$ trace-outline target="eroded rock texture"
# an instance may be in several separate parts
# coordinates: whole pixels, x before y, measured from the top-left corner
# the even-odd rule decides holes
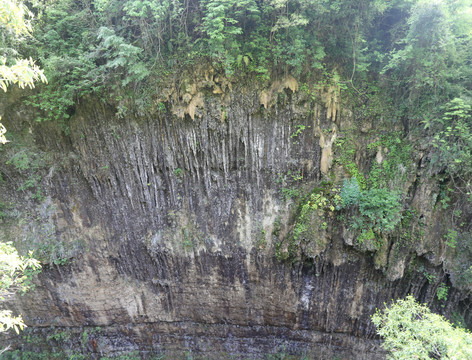
[[[178,106],[170,101],[154,115],[128,115],[123,118],[115,116],[116,109],[95,99],[83,99],[70,122],[70,136],[63,136],[54,124],[34,125],[31,129],[35,149],[46,152],[54,164],[42,177],[43,199],[26,202],[16,191],[14,169],[5,165],[4,174],[10,174],[10,180],[2,184],[2,198],[11,198],[40,215],[40,223],[53,225],[50,236],[71,248],[67,264],[44,266],[34,291],[10,301],[8,306],[23,315],[33,335],[39,337],[67,329],[78,337],[65,343],[91,358],[137,350],[144,356],[166,352],[172,354],[187,350],[201,355],[219,357],[222,353],[248,357],[261,357],[266,353],[284,352],[306,354],[313,358],[384,359],[369,316],[386,301],[411,293],[430,304],[435,301],[437,282],[430,282],[420,273],[406,270],[411,257],[395,257],[392,247],[384,249],[381,267],[370,252],[360,252],[350,245],[341,226],[331,227],[323,233],[322,246],[314,257],[305,261],[281,262],[275,258],[275,245],[290,232],[290,218],[296,205],[285,195],[294,189],[310,190],[332,171],[332,145],[337,132],[353,122],[352,112],[321,104],[315,107],[292,89],[279,84],[277,90],[284,97],[269,104],[267,92],[261,105],[260,91],[229,89],[224,98],[211,94],[190,94],[187,103],[199,96],[190,112],[172,113]],[[26,226],[4,219],[1,235],[27,247]],[[25,125],[30,114],[17,103],[4,105],[12,131]],[[461,308],[470,301],[464,294],[451,288],[445,313]],[[36,349],[12,334],[3,342],[22,348]],[[445,277],[435,258],[424,262],[439,276]],[[81,334],[88,329],[89,335],[80,341]]]

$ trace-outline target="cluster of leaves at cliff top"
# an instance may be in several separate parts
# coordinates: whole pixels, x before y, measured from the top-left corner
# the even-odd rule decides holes
[[[365,96],[369,95],[364,88],[367,81],[377,81],[395,102],[395,120],[406,119],[418,123],[441,112],[441,107],[457,96],[469,100],[471,72],[471,31],[472,27],[471,0],[258,0],[166,0],[156,1],[134,0],[99,0],[85,1],[63,0],[37,0],[31,10],[37,15],[32,23],[34,40],[22,45],[22,52],[38,61],[51,83],[33,103],[45,111],[44,119],[67,119],[76,100],[82,95],[107,89],[127,87],[130,96],[150,94],[157,80],[195,64],[211,63],[213,67],[229,76],[247,74],[265,80],[275,73],[288,72],[301,78],[336,72],[339,82]]]

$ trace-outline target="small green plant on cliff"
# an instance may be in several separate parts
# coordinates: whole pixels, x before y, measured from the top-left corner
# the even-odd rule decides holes
[[[361,191],[356,177],[352,177],[351,179],[344,179],[342,189],[340,195],[342,202],[342,207],[347,208],[351,206],[356,205],[359,203],[361,195]]]
[[[267,233],[263,226],[263,224],[261,224],[257,227],[256,232],[256,239],[255,243],[256,247],[258,250],[264,250],[267,244],[267,238],[266,240]]]
[[[375,240],[376,237],[371,227],[367,230],[363,230],[359,236],[358,235],[357,241],[360,243],[358,244],[363,244],[368,241],[372,241]],[[377,244],[376,243],[377,247],[381,245],[382,244]]]
[[[40,202],[44,199],[44,196],[40,185],[42,178],[40,174],[41,170],[45,168],[47,156],[41,152],[36,152],[23,148],[20,146],[18,151],[5,163],[8,165],[13,165],[18,172],[23,176],[24,180],[19,183],[17,190],[28,194],[29,197]]]
[[[443,301],[441,300],[447,301],[448,295],[449,287],[447,286],[443,283],[441,283],[437,289],[436,293],[438,300]]]
[[[419,304],[411,295],[406,298],[397,301],[382,311],[378,310],[371,318],[377,328],[377,332],[384,340],[382,345],[388,353],[388,359],[395,360],[428,359],[472,359],[472,334],[461,328],[455,327],[440,315],[432,313],[426,305]]]
[[[472,108],[470,99],[465,99],[458,97],[450,101],[441,107],[442,113],[442,117],[438,117],[430,121],[424,121],[426,130],[431,127],[435,132],[433,139],[433,146],[438,150],[433,158],[432,163],[444,168],[445,172],[452,178],[456,180],[454,184],[459,187],[465,186],[467,191],[472,190],[469,179],[472,172],[472,130],[471,126],[472,116]]]
[[[457,230],[452,229],[448,229],[448,230],[444,237],[446,242],[446,245],[450,247],[451,248],[455,248],[457,244],[458,232]]]
[[[300,212],[295,226],[293,232],[294,239],[297,240],[307,232],[309,225],[310,227],[309,218],[313,212],[321,218],[325,218],[326,212],[335,212],[336,204],[340,198],[337,193],[337,189],[333,188],[330,195],[321,191],[319,192],[312,192],[307,198],[301,206]],[[320,225],[322,226],[327,223],[325,221]]]
[[[306,126],[301,124],[299,124],[295,126],[295,130],[290,136],[291,139],[298,137],[306,128]]]
[[[298,183],[303,179],[303,173],[300,171],[296,171],[288,170],[285,174],[279,173],[275,182],[282,185],[281,192],[282,199],[286,201],[291,200],[297,199],[301,195],[301,191],[298,187]]]
[[[341,137],[336,138],[335,143],[336,156],[335,161],[344,167],[345,170],[350,174],[351,178],[355,178],[361,190],[365,189],[367,186],[366,180],[364,176],[358,167],[354,160],[356,152],[356,146],[351,132],[348,131]]]
[[[182,176],[183,170],[180,168],[175,168],[173,172],[176,177],[179,178]]]
[[[329,182],[322,182],[320,187],[316,187],[313,191],[303,198],[297,208],[293,221],[293,228],[290,235],[285,242],[276,242],[276,256],[278,260],[294,260],[299,250],[306,245],[315,242],[322,243],[323,231],[327,229],[329,222],[341,200],[339,193],[339,189]]]
[[[349,224],[352,229],[360,232],[358,239],[359,243],[363,243],[366,240],[373,240],[373,234],[385,234],[393,232],[393,231],[401,219],[401,210],[402,208],[399,197],[396,192],[390,191],[387,189],[376,189],[376,188],[360,191],[356,178],[345,179],[341,193],[341,205],[338,207],[344,209],[348,212],[348,218]]]
[[[367,150],[378,152],[381,156],[380,163],[374,162],[368,175],[367,180],[369,187],[374,188],[378,188],[387,187],[393,189],[397,189],[403,185],[407,179],[408,174],[411,172],[412,158],[411,144],[404,138],[401,133],[394,131],[380,136],[378,140],[367,145]]]
[[[62,331],[58,330],[47,337],[47,341],[51,341],[51,340],[59,343],[63,343],[69,341],[71,337],[71,333],[68,331]]]

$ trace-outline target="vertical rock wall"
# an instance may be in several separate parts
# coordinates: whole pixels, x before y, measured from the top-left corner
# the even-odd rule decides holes
[[[310,191],[332,167],[332,148],[337,130],[352,119],[347,111],[342,112],[338,105],[315,106],[294,92],[298,89],[290,78],[262,93],[248,89],[228,92],[223,101],[216,95],[189,94],[190,109],[167,102],[167,107],[154,115],[117,117],[113,108],[93,99],[83,100],[70,122],[70,137],[64,138],[49,124],[34,127],[36,146],[63,160],[45,178],[45,200],[53,210],[46,216],[54,225],[54,236],[69,243],[80,239],[82,245],[65,266],[47,265],[40,275],[35,291],[11,301],[7,306],[22,313],[34,336],[47,336],[53,327],[79,333],[97,326],[101,330],[83,343],[81,349],[91,357],[136,350],[143,354],[188,350],[209,356],[220,353],[258,357],[265,353],[282,351],[311,354],[314,358],[380,359],[384,357],[369,317],[385,301],[411,293],[425,301],[434,301],[435,290],[423,276],[405,271],[399,279],[391,282],[377,269],[371,254],[357,251],[345,242],[342,227],[330,229],[324,247],[316,257],[300,263],[279,262],[275,257],[274,245],[287,234],[295,205],[285,194],[296,189]],[[462,293],[451,291],[447,312],[468,299]],[[7,106],[11,120],[18,116],[11,104]],[[14,184],[2,184],[4,198],[8,187],[12,191]],[[27,348],[13,335],[8,341]]]

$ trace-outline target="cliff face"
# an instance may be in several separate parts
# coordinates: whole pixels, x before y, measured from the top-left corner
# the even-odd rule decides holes
[[[116,116],[116,109],[95,99],[83,99],[70,121],[70,136],[65,136],[52,124],[33,125],[24,137],[30,139],[31,159],[41,156],[46,159],[39,169],[42,194],[35,199],[27,197],[37,188],[15,191],[24,176],[11,164],[3,164],[2,200],[21,205],[15,215],[4,216],[0,236],[24,248],[46,241],[51,261],[38,277],[35,291],[8,301],[7,306],[22,314],[33,337],[50,340],[31,345],[12,334],[3,344],[13,343],[20,348],[38,351],[60,346],[52,334],[67,330],[72,334],[61,345],[92,356],[137,351],[143,355],[186,350],[208,356],[223,353],[258,357],[265,353],[283,352],[315,354],[319,358],[379,359],[384,357],[369,316],[385,302],[411,293],[424,302],[437,304],[436,291],[441,281],[449,281],[441,266],[444,259],[443,243],[434,236],[433,185],[421,179],[421,157],[416,158],[418,170],[405,184],[412,204],[426,214],[426,240],[419,241],[414,258],[390,240],[381,251],[355,248],[343,225],[335,226],[335,218],[327,225],[316,228],[318,238],[298,261],[281,261],[274,254],[285,252],[285,240],[292,230],[296,201],[290,198],[292,192],[308,192],[329,176],[338,181],[343,175],[339,165],[333,164],[333,144],[337,134],[360,120],[328,90],[312,103],[298,90],[296,80],[288,76],[264,90],[232,87],[208,75],[206,81],[171,93],[153,114]],[[14,101],[4,104],[5,117],[10,119],[9,130],[21,129],[33,115]],[[465,292],[450,288],[447,305],[439,309],[448,315],[471,303]],[[432,282],[420,271],[410,270],[413,260],[436,277]],[[12,147],[4,152],[9,159],[17,152]],[[368,122],[359,126],[372,127]]]

